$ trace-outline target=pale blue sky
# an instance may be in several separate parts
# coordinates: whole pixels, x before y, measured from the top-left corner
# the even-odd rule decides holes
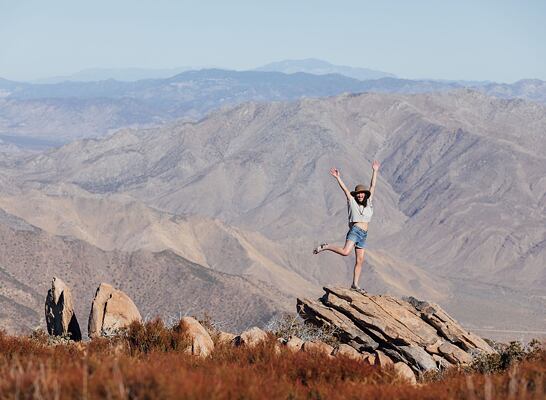
[[[125,67],[168,68],[182,66],[216,66],[234,69],[247,69],[283,59],[319,58],[338,64],[371,68],[393,73],[406,78],[489,80],[512,82],[522,78],[538,78],[546,80],[546,1],[468,1],[464,0],[454,1],[369,1],[277,0],[268,2],[233,0],[228,1],[104,0],[0,0],[0,77],[25,80],[72,73],[82,69],[99,67],[112,68]]]

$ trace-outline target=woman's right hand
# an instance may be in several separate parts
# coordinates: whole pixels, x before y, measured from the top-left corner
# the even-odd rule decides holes
[[[340,177],[340,173],[338,169],[334,168],[331,168],[330,170],[330,174],[336,178],[339,178]]]

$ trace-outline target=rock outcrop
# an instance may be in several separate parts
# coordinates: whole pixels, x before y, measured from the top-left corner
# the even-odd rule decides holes
[[[82,338],[81,331],[74,310],[73,298],[69,288],[61,279],[54,277],[52,281],[52,287],[48,291],[45,303],[45,315],[47,330],[50,335],[61,336],[69,336],[71,340],[80,341]]]
[[[96,292],[92,305],[88,323],[88,333],[90,338],[112,333],[119,329],[127,326],[134,321],[141,321],[141,315],[133,301],[121,290],[117,289],[106,283],[101,283]]]
[[[416,373],[441,368],[453,364],[466,364],[472,361],[472,353],[484,352],[489,353],[495,352],[483,339],[465,330],[438,305],[419,301],[413,298],[403,300],[390,296],[363,294],[349,289],[333,287],[324,287],[325,295],[319,300],[297,299],[297,311],[307,322],[334,327],[341,342],[349,345],[360,352],[374,352],[376,363],[390,365],[401,362],[409,366]]]

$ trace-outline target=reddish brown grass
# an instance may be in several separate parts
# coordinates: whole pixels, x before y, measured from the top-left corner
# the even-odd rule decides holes
[[[13,337],[0,332],[0,399],[34,398],[47,399],[149,399],[153,398],[218,399],[362,399],[545,399],[546,355],[544,351],[536,359],[515,364],[503,373],[488,375],[451,371],[441,380],[412,386],[397,378],[392,371],[379,369],[347,358],[328,358],[323,355],[298,352],[293,353],[277,345],[275,338],[253,349],[219,344],[210,358],[202,359],[184,353],[187,340],[179,325],[168,329],[158,320],[143,325],[133,324],[123,335],[108,339],[97,339],[86,343],[51,345],[42,337],[35,338]]]

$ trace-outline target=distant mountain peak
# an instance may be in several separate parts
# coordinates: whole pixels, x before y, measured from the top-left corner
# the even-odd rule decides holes
[[[395,78],[395,75],[386,72],[365,68],[337,65],[331,63],[320,59],[312,58],[292,60],[289,59],[270,63],[255,69],[259,71],[273,71],[291,74],[291,73],[302,72],[318,75],[331,74],[339,74],[359,80],[373,80],[388,77]]]

